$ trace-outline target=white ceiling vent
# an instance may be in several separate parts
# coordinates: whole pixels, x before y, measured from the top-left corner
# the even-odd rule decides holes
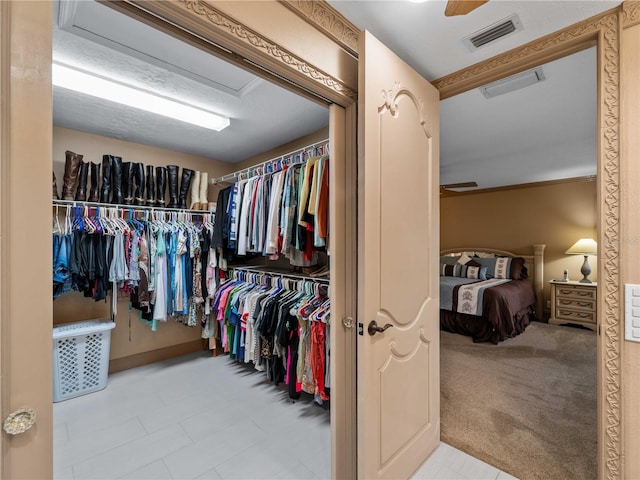
[[[483,86],[479,89],[486,98],[490,98],[510,92],[538,83],[546,79],[542,67],[537,67],[537,68],[519,73],[496,81]]]
[[[512,15],[497,22],[462,39],[463,43],[472,51],[476,50],[482,46],[518,31],[522,30],[522,24],[517,14],[512,14]]]

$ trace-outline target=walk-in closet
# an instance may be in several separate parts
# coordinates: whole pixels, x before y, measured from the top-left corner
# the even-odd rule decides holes
[[[329,478],[331,474],[331,292],[330,169],[332,164],[328,104],[282,86],[140,22],[98,2],[55,2],[53,21],[53,160],[52,209],[54,368],[54,479],[123,478]],[[86,84],[96,81],[103,91],[113,85],[135,90],[140,97],[150,94],[223,117],[219,124],[205,126],[123,105],[124,90],[111,99],[97,97]],[[83,74],[84,88],[73,87],[66,75]]]

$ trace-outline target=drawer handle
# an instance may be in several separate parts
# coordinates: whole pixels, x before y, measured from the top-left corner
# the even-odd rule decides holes
[[[591,315],[586,313],[570,312],[562,312],[562,314],[568,317],[576,317],[580,318],[587,319],[591,318]]]
[[[591,305],[591,303],[587,302],[570,301],[566,300],[560,300],[560,303],[563,305],[574,305],[582,307],[590,307]]]
[[[560,292],[561,294],[566,295],[576,294],[583,297],[591,297],[593,296],[592,292],[588,291],[570,290],[565,290],[561,289]]]

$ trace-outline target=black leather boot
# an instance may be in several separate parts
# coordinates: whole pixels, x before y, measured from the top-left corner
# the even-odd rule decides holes
[[[123,205],[132,205],[134,200],[133,191],[133,183],[134,163],[130,162],[122,162],[122,181]]]
[[[103,155],[102,160],[102,182],[100,194],[100,203],[110,203],[111,185],[111,179],[112,155]]]
[[[167,169],[164,167],[156,167],[156,192],[155,206],[165,208],[165,194],[167,174]]]
[[[144,206],[145,204],[144,194],[145,190],[145,174],[144,165],[141,163],[134,163],[133,166],[134,173],[133,174],[135,182],[134,204],[140,206]]]
[[[91,202],[99,202],[99,178],[100,164],[95,163],[90,161],[90,166],[91,186],[88,201]]]
[[[179,167],[174,165],[170,165],[166,167],[167,169],[167,181],[169,189],[169,195],[170,199],[167,208],[178,208],[178,175]]]
[[[65,151],[65,170],[63,179],[62,200],[74,200],[74,188],[77,180],[79,168],[82,161],[83,155],[79,155],[71,151]]]
[[[154,171],[154,166],[146,166],[146,199],[144,204],[147,206],[155,206],[155,194]]]
[[[88,168],[88,163],[81,161],[79,166],[78,181],[78,186],[76,191],[75,200],[85,202],[87,199],[87,190]]]
[[[111,159],[111,186],[113,195],[111,203],[116,204],[122,204],[123,202],[122,182],[123,172],[123,163],[121,157],[112,156]]]
[[[182,178],[180,188],[179,201],[178,208],[183,209],[187,209],[186,201],[189,190],[190,184],[195,172],[194,170],[183,168],[182,173]]]
[[[56,176],[54,171],[52,171],[52,198],[58,200],[59,198],[57,184]]]

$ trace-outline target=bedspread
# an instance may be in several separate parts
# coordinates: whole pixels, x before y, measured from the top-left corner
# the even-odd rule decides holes
[[[488,341],[495,343],[517,335],[523,331],[529,323],[531,317],[535,315],[535,308],[536,298],[533,284],[527,280],[514,280],[486,288],[480,301],[482,305],[481,315],[471,315],[458,313],[458,305],[457,294],[461,286],[477,283],[485,283],[457,278],[453,281],[448,277],[441,277],[441,327],[445,330],[472,336],[475,342]],[[446,292],[452,284],[451,295]]]

